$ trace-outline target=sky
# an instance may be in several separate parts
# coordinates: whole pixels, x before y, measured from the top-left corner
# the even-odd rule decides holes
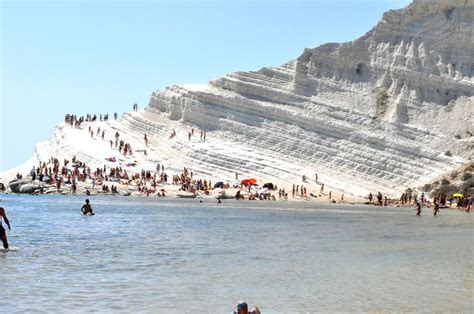
[[[0,0],[0,172],[21,165],[33,155],[35,143],[47,140],[53,135],[55,126],[64,120],[66,112],[81,115],[131,111],[133,103],[138,103],[140,108],[146,106],[152,92],[174,84],[201,84],[233,71],[257,70],[263,67],[278,66],[299,56],[305,48],[312,48],[325,43],[351,41],[366,33],[378,22],[385,11],[404,7],[410,0],[289,0],[157,1],[149,0],[134,1],[116,0],[89,1],[66,0],[44,1]]]

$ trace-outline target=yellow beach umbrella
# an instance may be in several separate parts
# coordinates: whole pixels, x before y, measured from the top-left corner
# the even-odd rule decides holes
[[[463,197],[463,194],[459,193],[456,193],[451,196],[455,197]]]

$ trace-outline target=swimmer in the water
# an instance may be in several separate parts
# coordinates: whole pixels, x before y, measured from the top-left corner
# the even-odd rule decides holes
[[[85,201],[86,203],[82,206],[81,210],[84,215],[92,215],[90,216],[94,215],[93,211],[89,202],[89,199],[86,199]]]

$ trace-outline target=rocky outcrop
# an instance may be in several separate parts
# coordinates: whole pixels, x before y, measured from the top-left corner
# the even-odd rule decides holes
[[[9,182],[8,186],[13,193],[20,193],[20,190],[23,185],[30,184],[31,182],[31,180],[27,179],[16,179],[18,180],[13,180]]]
[[[24,178],[26,179],[21,179],[13,180],[9,183],[8,187],[12,193],[31,194],[38,192],[43,189],[49,185],[47,185],[43,184],[43,188],[40,184],[32,182],[30,178]]]
[[[29,184],[25,184],[21,185],[20,190],[19,188],[19,193],[31,194],[37,191],[41,190],[41,186],[39,184],[33,183],[27,183]]]
[[[474,163],[472,161],[461,167],[439,177],[429,183],[425,184],[421,187],[418,188],[424,192],[428,192],[432,196],[440,194],[449,195],[456,193],[460,193],[466,196],[470,196],[474,195]]]

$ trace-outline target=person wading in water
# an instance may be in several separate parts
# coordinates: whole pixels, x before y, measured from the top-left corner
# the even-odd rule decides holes
[[[416,204],[417,206],[416,211],[417,209],[416,216],[421,216],[421,203],[417,200],[416,199]]]
[[[9,232],[11,229],[11,227],[8,219],[5,213],[5,211],[3,207],[0,207],[0,239],[2,240],[4,249],[8,249],[9,248],[7,239],[6,232],[1,223],[2,218],[3,219],[8,227]]]
[[[90,215],[90,216],[94,215],[93,211],[89,202],[89,199],[86,199],[85,201],[86,203],[82,206],[81,210],[84,215]]]

